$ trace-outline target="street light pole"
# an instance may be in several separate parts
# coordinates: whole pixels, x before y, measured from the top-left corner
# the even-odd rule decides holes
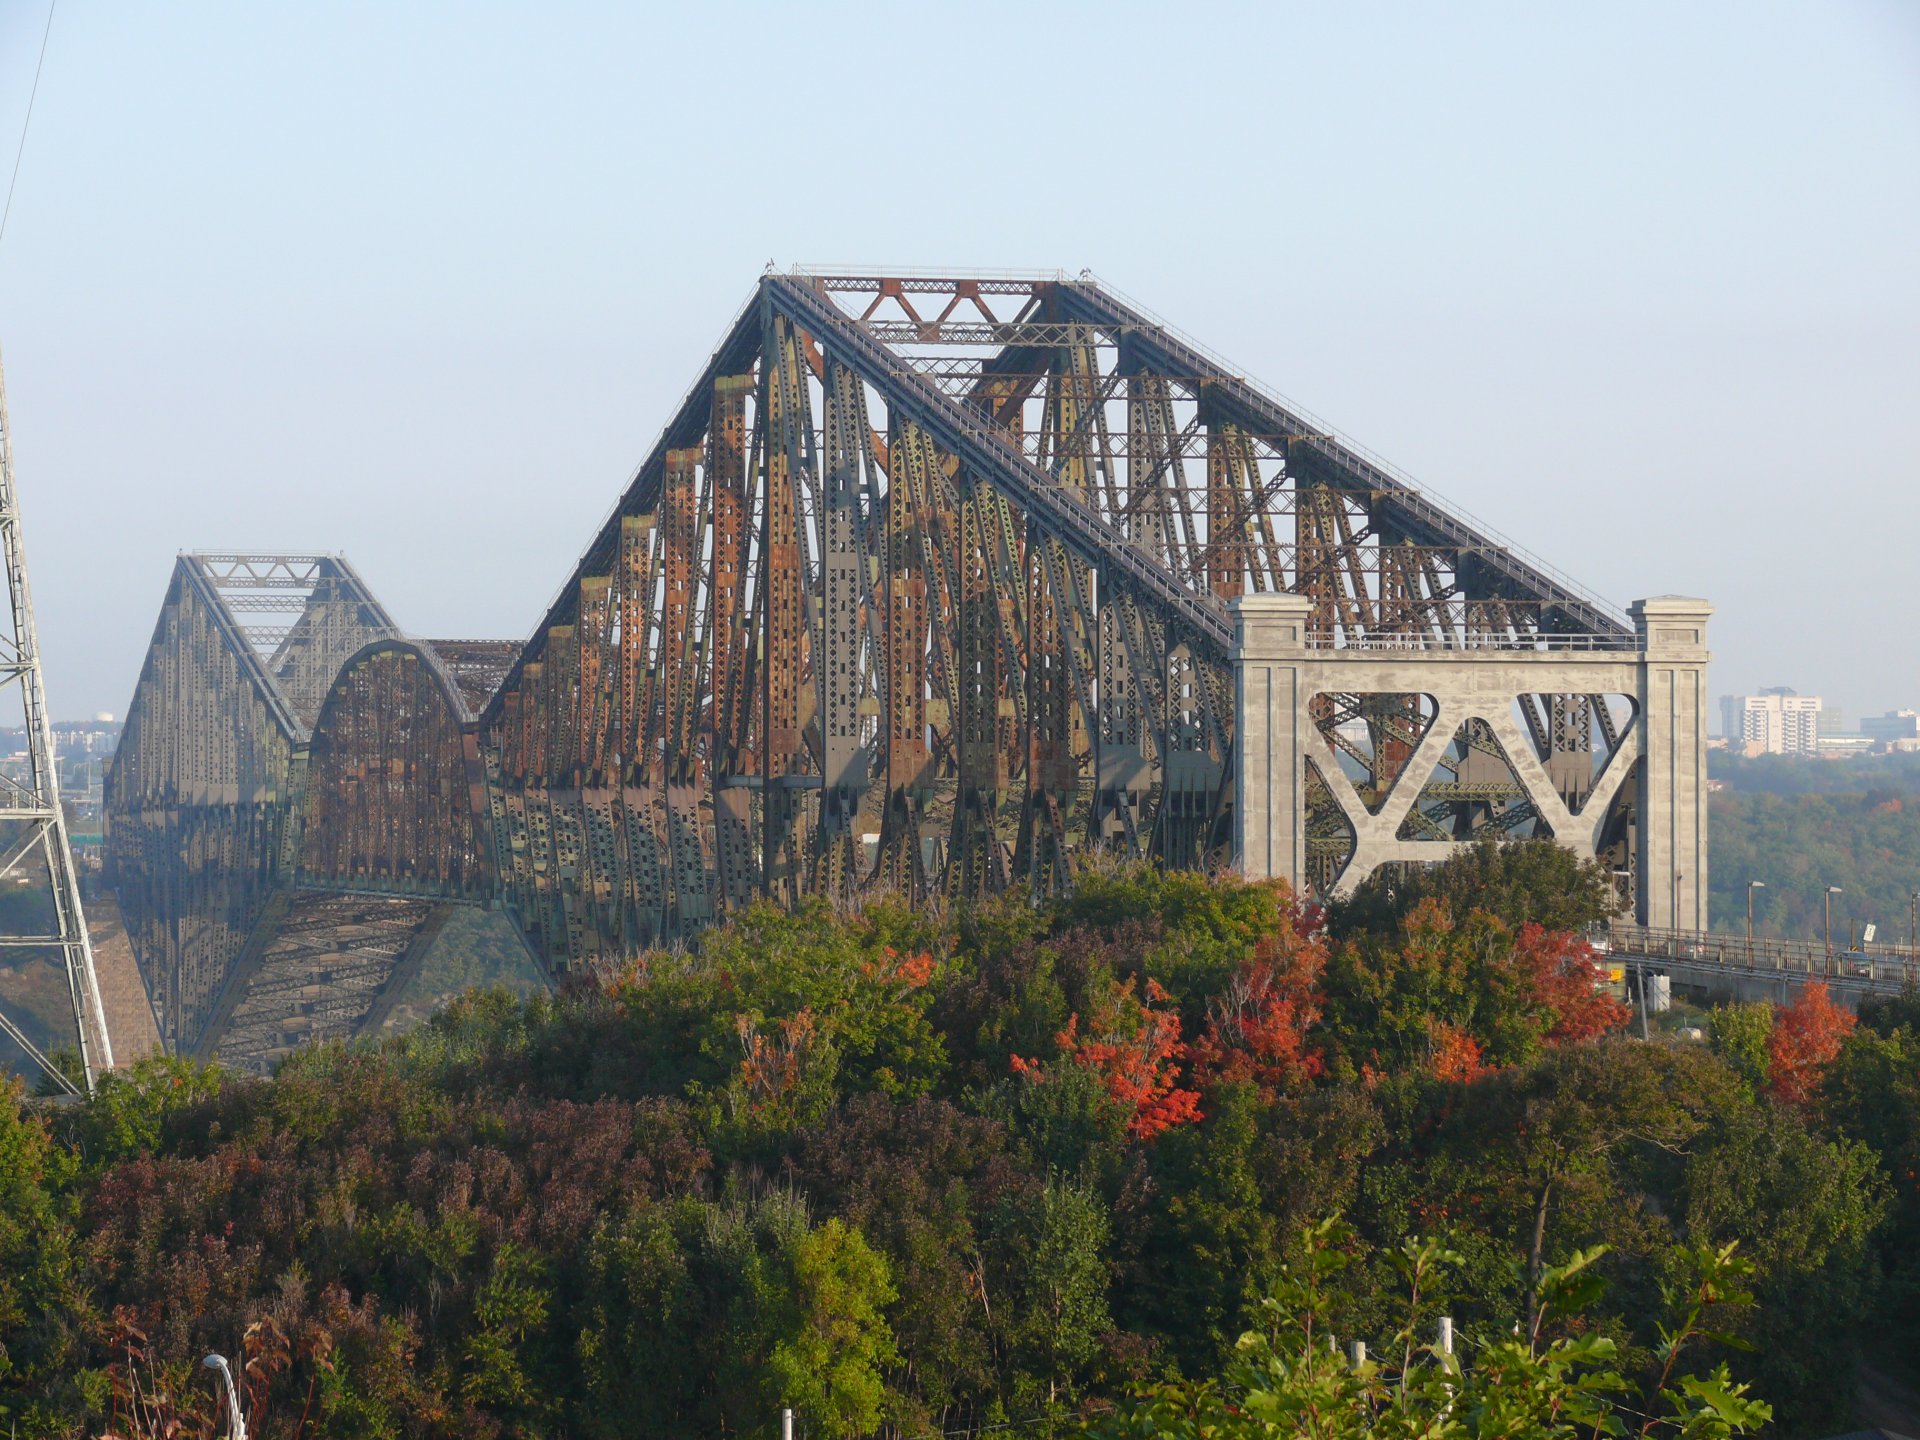
[[[1831,971],[1832,962],[1831,910],[1832,898],[1835,894],[1844,894],[1843,887],[1831,886],[1826,887],[1825,904],[1825,944],[1828,970]]]
[[[1747,885],[1747,922],[1748,962],[1751,967],[1754,957],[1754,920],[1753,907],[1755,889],[1766,888],[1766,882],[1758,881],[1749,881]]]
[[[217,1353],[207,1355],[202,1362],[205,1368],[215,1370],[221,1375],[228,1409],[231,1440],[248,1440],[248,1433],[242,1413],[237,1389],[226,1357]]]

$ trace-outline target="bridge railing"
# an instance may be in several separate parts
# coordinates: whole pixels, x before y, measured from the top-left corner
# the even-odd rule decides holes
[[[1666,959],[1680,964],[1718,966],[1728,969],[1869,985],[1875,989],[1897,990],[1909,986],[1920,988],[1920,956],[1912,948],[1881,946],[1828,948],[1824,941],[1793,940],[1706,931],[1676,930],[1614,925],[1608,936],[1609,951],[1618,958]]]
[[[1636,652],[1641,640],[1634,633],[1538,632],[1509,632],[1468,626],[1448,631],[1369,632],[1344,628],[1338,631],[1308,631],[1307,644],[1317,648],[1393,652],[1430,650],[1456,657],[1461,651],[1488,650],[1507,652],[1553,651]]]

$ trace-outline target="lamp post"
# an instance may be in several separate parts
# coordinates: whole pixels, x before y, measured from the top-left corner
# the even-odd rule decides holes
[[[1920,889],[1916,889],[1910,896],[1909,950],[1913,958],[1920,959]]]
[[[1833,895],[1844,894],[1843,887],[1831,886],[1826,887],[1825,902],[1825,944],[1828,970],[1832,969],[1831,905]]]
[[[1752,966],[1754,955],[1754,890],[1766,887],[1766,882],[1756,881],[1748,881],[1746,897],[1747,905],[1747,933],[1749,966]]]
[[[237,1389],[226,1357],[216,1353],[207,1355],[202,1362],[205,1368],[217,1371],[221,1377],[228,1409],[231,1440],[248,1440],[248,1434],[242,1413]]]

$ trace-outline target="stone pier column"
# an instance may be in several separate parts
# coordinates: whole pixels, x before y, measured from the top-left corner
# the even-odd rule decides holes
[[[1236,624],[1234,662],[1236,700],[1234,847],[1242,873],[1250,878],[1284,878],[1298,890],[1305,868],[1304,748],[1302,742],[1309,696],[1302,691],[1301,666],[1307,654],[1306,633],[1312,602],[1306,597],[1288,593],[1261,593],[1240,596],[1231,602]]]
[[[1640,922],[1647,926],[1688,930],[1706,928],[1708,891],[1706,747],[1708,718],[1706,626],[1713,607],[1699,598],[1663,596],[1637,601],[1630,609],[1642,655],[1638,701],[1642,713],[1643,765],[1639,791]]]

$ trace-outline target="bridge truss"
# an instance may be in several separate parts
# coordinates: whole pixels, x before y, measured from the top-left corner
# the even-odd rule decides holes
[[[179,556],[105,788],[106,861],[163,1041],[175,1053],[212,1053],[261,1069],[301,1041],[352,1034],[385,1006],[404,959],[438,931],[446,904],[487,904],[493,892],[474,720],[518,648],[505,642],[408,641],[347,560],[337,555],[194,553]]]
[[[1315,644],[1425,650],[1633,644],[1622,616],[1469,522],[1095,282],[1050,276],[912,276],[797,272],[764,278],[482,717],[492,822],[509,904],[557,968],[620,954],[684,933],[759,896],[970,895],[1008,887],[1059,888],[1074,852],[1092,849],[1190,867],[1224,862],[1230,850],[1234,736],[1231,601],[1284,589],[1311,596]],[[1511,765],[1475,764],[1474,734],[1463,742],[1455,789],[1430,787],[1416,824],[1445,840],[1539,828]],[[1420,696],[1341,693],[1320,698],[1315,713],[1364,788],[1391,789]],[[1616,739],[1620,715],[1597,696],[1525,696],[1529,734],[1569,787],[1592,784],[1591,751]],[[1354,846],[1315,787],[1311,878],[1332,886]]]
[[[245,1019],[247,1052],[266,1064],[279,1042],[251,993],[306,994],[307,969],[336,973],[351,996],[302,1000],[311,1016],[371,1015],[415,948],[401,932],[448,903],[503,908],[552,975],[674,941],[756,900],[896,894],[917,901],[1066,886],[1075,856],[1096,852],[1198,868],[1233,860],[1240,775],[1236,611],[1264,597],[1300,597],[1306,646],[1320,654],[1426,661],[1424,668],[1336,667],[1303,705],[1301,862],[1285,870],[1322,893],[1483,833],[1572,837],[1637,887],[1638,693],[1585,693],[1577,677],[1623,674],[1620,667],[1536,667],[1561,684],[1466,702],[1425,677],[1449,660],[1635,650],[1646,639],[1635,624],[1097,282],[1061,274],[889,275],[806,270],[764,276],[526,643],[408,641],[338,557],[183,555],[161,616],[109,789],[109,860],[169,1044],[206,1050]],[[390,915],[321,903],[327,895],[435,902]],[[312,938],[338,920],[334,951]]]

